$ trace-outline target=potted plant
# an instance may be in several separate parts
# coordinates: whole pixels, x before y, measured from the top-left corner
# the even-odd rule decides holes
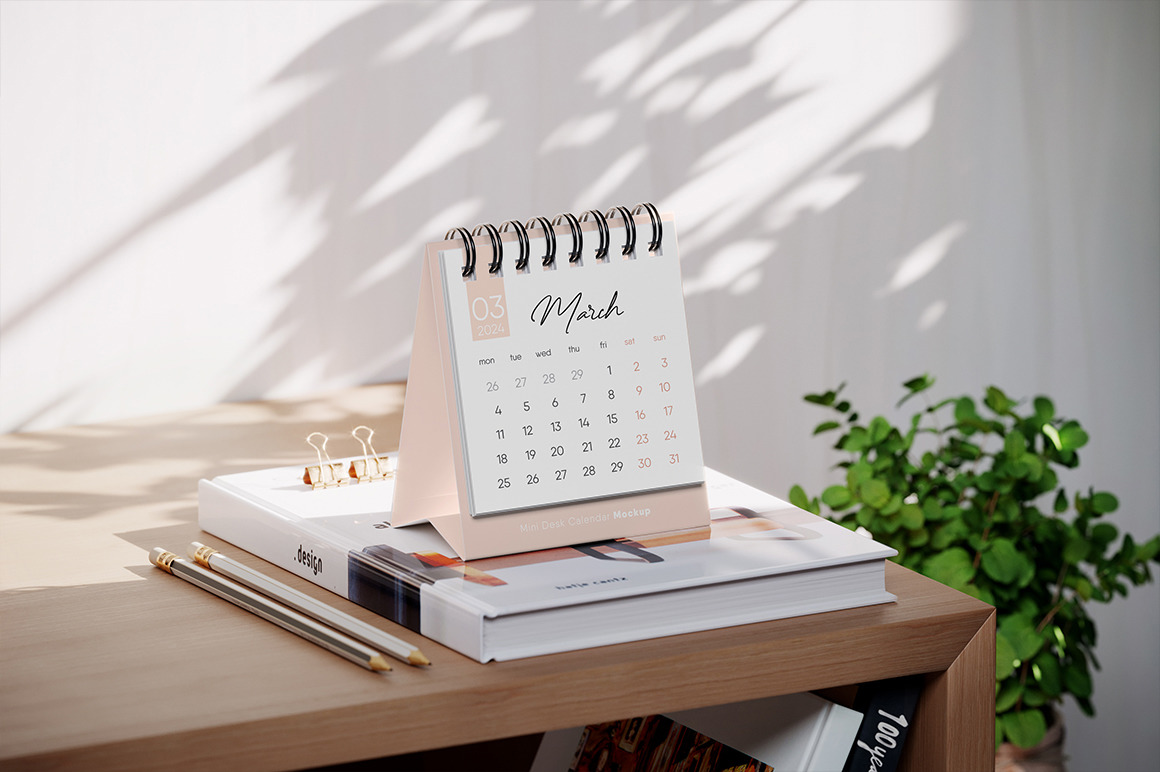
[[[1014,401],[998,388],[989,387],[979,404],[969,395],[932,402],[926,394],[935,381],[925,374],[904,383],[905,394],[895,408],[918,396],[926,403],[898,427],[880,414],[864,422],[838,389],[804,397],[807,402],[832,410],[833,416],[816,427],[814,434],[839,432],[835,448],[850,455],[838,464],[844,478],[811,498],[796,484],[789,493],[791,502],[818,515],[824,505],[836,521],[852,529],[862,528],[897,551],[896,562],[997,607],[996,738],[1027,749],[1040,743],[1057,716],[1054,707],[1069,693],[1086,715],[1093,715],[1091,667],[1100,668],[1095,655],[1096,629],[1085,604],[1108,601],[1151,579],[1149,561],[1160,561],[1160,534],[1142,544],[1126,533],[1115,547],[1120,531],[1104,518],[1119,507],[1113,493],[1091,489],[1067,494],[1056,470],[1074,468],[1089,437],[1077,421],[1059,417],[1051,400],[1039,395],[1028,404]]]

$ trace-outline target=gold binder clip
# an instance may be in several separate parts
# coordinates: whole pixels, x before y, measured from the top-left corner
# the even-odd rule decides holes
[[[317,466],[306,466],[303,481],[314,489],[336,487],[348,484],[349,480],[344,477],[341,463],[332,462],[325,449],[329,438],[320,432],[314,432],[306,437],[306,442],[316,450],[319,462]],[[315,445],[314,437],[322,437],[322,445]]]
[[[363,458],[352,460],[349,469],[349,477],[356,478],[358,482],[367,482],[383,480],[393,476],[394,472],[392,460],[385,456],[381,456],[376,453],[371,442],[374,432],[368,427],[360,425],[350,432],[363,447]],[[365,430],[366,434],[365,441],[359,434],[359,430]]]

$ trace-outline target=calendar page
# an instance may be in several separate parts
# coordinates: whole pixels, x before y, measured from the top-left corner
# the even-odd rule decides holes
[[[640,244],[628,257],[611,248],[606,259],[595,258],[595,236],[586,237],[581,259],[570,264],[565,251],[546,269],[534,258],[522,272],[506,254],[501,272],[490,275],[482,264],[470,278],[462,278],[463,249],[448,249],[439,255],[472,516],[482,516],[703,483],[703,465],[676,241],[672,223],[667,223],[659,250],[650,253]],[[610,244],[623,244],[624,229],[610,228]],[[543,254],[543,239],[531,239],[531,255]]]

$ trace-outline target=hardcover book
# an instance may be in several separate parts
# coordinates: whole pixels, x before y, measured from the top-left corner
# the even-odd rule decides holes
[[[633,539],[616,539],[462,562],[429,523],[393,528],[389,523],[392,480],[316,491],[300,483],[301,467],[253,471],[200,481],[198,519],[203,530],[479,661],[505,660],[894,601],[886,590],[884,562],[895,551],[711,469],[704,469],[711,514],[710,527],[658,532]],[[607,517],[660,521],[657,512],[622,510],[611,502]],[[543,512],[541,529],[559,527],[550,511]]]

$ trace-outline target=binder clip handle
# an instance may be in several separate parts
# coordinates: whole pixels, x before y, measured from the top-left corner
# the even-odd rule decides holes
[[[371,441],[374,431],[367,426],[361,425],[354,429],[351,433],[363,448],[363,458],[352,460],[348,472],[350,477],[355,479],[359,482],[369,482],[387,479],[393,475],[394,471],[391,467],[390,458],[376,454]],[[365,440],[359,435],[360,430],[365,431]]]
[[[314,432],[306,437],[306,442],[316,450],[318,462],[317,466],[306,466],[302,480],[314,489],[338,487],[347,484],[348,480],[343,475],[342,464],[332,462],[325,449],[329,438],[321,432]],[[321,444],[316,444],[316,438],[321,438]]]

